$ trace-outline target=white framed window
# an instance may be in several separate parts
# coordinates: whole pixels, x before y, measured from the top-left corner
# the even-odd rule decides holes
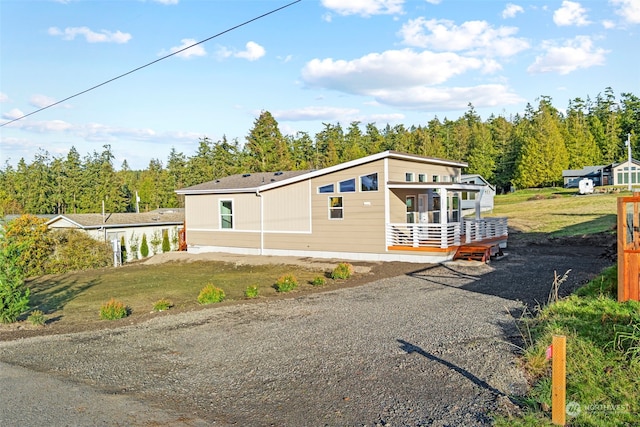
[[[318,193],[333,193],[334,191],[334,184],[329,184],[322,186],[318,187]]]
[[[439,182],[440,178],[438,175],[433,175],[432,178],[432,182]]]
[[[360,176],[360,188],[362,192],[373,191],[378,191],[378,173],[373,173],[368,175]]]
[[[353,179],[350,179],[339,182],[339,192],[343,193],[346,192],[355,192],[356,190],[356,183],[355,178],[351,178]]]
[[[329,209],[329,219],[334,220],[343,219],[344,215],[343,202],[343,198],[340,196],[335,196],[333,197],[329,197],[328,201]]]
[[[414,174],[412,172],[409,172],[405,173],[405,181],[408,182],[413,182],[414,180]]]
[[[233,229],[233,200],[220,200],[220,229]]]
[[[418,182],[426,182],[426,175],[424,174],[418,174]]]

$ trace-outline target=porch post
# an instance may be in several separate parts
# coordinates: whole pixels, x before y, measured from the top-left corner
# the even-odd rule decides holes
[[[447,248],[448,246],[447,240],[448,208],[448,196],[446,188],[440,188],[440,218],[441,248]]]
[[[484,193],[484,187],[485,189],[484,185],[477,194],[476,198],[475,199],[475,219],[479,220],[480,218],[481,220],[481,200]]]

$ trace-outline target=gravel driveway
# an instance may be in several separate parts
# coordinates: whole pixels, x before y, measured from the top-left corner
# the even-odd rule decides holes
[[[568,269],[575,271],[565,286],[574,288],[611,263],[598,257],[597,247],[589,257],[579,253],[559,255],[551,250],[540,252],[532,275],[522,276],[530,262],[531,248],[514,248],[508,257],[490,264],[459,262],[436,266],[417,266],[413,274],[384,279],[361,286],[277,300],[226,306],[156,318],[147,322],[117,329],[0,342],[0,363],[0,384],[3,397],[18,389],[18,397],[0,401],[0,425],[61,425],[372,426],[469,426],[490,424],[490,413],[517,410],[507,397],[523,393],[527,385],[510,342],[518,337],[513,323],[524,304],[545,299],[555,270],[561,274]],[[47,407],[27,402],[48,395]]]

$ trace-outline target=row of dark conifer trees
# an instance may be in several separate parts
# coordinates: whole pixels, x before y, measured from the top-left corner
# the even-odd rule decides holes
[[[145,170],[131,170],[126,161],[116,170],[110,145],[83,156],[72,146],[66,156],[56,157],[41,149],[30,161],[21,159],[15,167],[7,163],[0,171],[0,215],[25,213],[42,214],[101,212],[103,200],[109,212],[135,211],[137,193],[140,198],[140,209],[144,211],[162,207],[181,207],[182,202],[174,190],[233,174],[267,171],[319,169],[386,150],[391,150],[467,162],[465,173],[479,173],[503,192],[512,188],[552,186],[562,184],[562,170],[623,161],[626,157],[625,142],[629,137],[634,153],[640,148],[637,137],[640,133],[640,98],[630,93],[622,93],[618,100],[610,87],[593,99],[573,98],[565,111],[558,110],[546,95],[537,100],[537,108],[528,103],[524,113],[508,117],[492,115],[483,121],[471,104],[466,113],[456,120],[435,118],[422,125],[407,127],[403,125],[377,127],[375,123],[352,122],[345,130],[340,123],[323,123],[323,129],[312,136],[305,132],[283,136],[274,117],[267,110],[261,113],[243,141],[199,139],[194,153],[186,154],[172,149],[166,161],[153,158]]]

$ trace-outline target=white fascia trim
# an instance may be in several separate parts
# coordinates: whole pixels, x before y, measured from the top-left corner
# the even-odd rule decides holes
[[[394,182],[392,183],[388,183],[387,187],[391,188],[400,189],[444,189],[450,191],[458,191],[479,192],[487,186],[476,184],[464,184],[460,183],[448,184],[443,185],[442,183],[417,183],[413,182],[401,183]]]

